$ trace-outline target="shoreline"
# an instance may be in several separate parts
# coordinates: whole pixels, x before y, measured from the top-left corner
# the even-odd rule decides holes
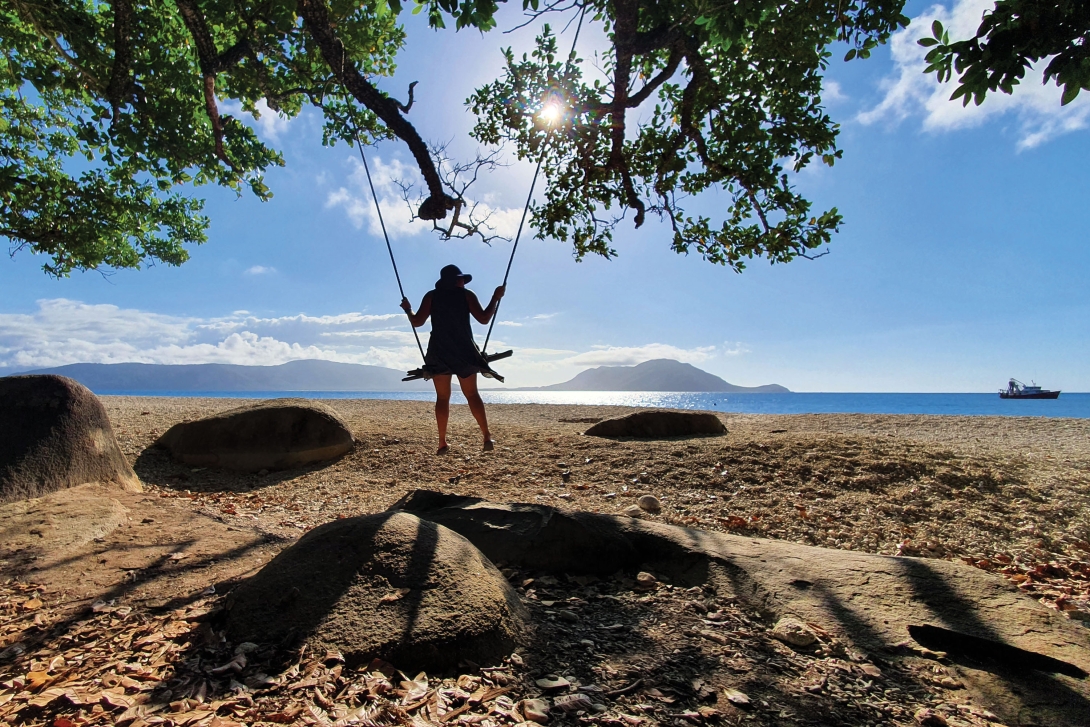
[[[642,392],[518,391],[491,389],[481,391],[487,405],[518,405],[661,408],[709,411],[725,415],[944,416],[1090,420],[1090,394],[1069,394],[1060,400],[1007,402],[992,394],[910,394],[840,393],[740,394],[688,392]],[[96,392],[101,397],[140,397],[159,400],[175,399],[229,401],[262,400],[276,398],[300,398],[327,401],[432,401],[434,394],[429,391],[188,391],[182,392],[164,391]],[[453,404],[465,404],[461,393],[455,389],[452,398]]]

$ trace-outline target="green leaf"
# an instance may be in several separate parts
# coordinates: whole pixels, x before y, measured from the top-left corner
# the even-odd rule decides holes
[[[1075,82],[1069,82],[1065,87],[1061,100],[1061,105],[1067,105],[1077,97],[1081,89]]]
[[[943,33],[943,26],[941,22],[937,19],[933,21],[931,28],[933,36],[937,39],[942,37]]]
[[[917,44],[924,47],[929,47],[937,45],[940,42],[936,39],[932,38],[922,38],[917,40]]]
[[[844,58],[845,62],[853,60],[858,54],[856,49],[852,48],[846,54]]]

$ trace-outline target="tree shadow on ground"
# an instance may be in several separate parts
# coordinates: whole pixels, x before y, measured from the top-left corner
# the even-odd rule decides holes
[[[909,627],[910,635],[925,648],[946,652],[951,661],[969,670],[968,675],[979,682],[979,687],[1009,711],[1011,716],[1021,717],[1026,713],[1051,725],[1081,725],[1090,711],[1090,699],[1073,687],[1076,682],[1086,682],[1087,673],[1075,665],[1041,654],[1016,647],[979,616],[978,605],[964,598],[925,559],[901,558],[896,561],[910,577],[905,580],[915,587],[913,597],[930,608],[939,624],[920,624]]]
[[[240,472],[222,469],[195,467],[174,461],[167,449],[153,445],[142,450],[133,464],[133,469],[143,483],[178,491],[203,492],[247,492],[272,487],[329,468],[352,454],[352,451],[335,459],[287,469],[267,472],[263,474]]]

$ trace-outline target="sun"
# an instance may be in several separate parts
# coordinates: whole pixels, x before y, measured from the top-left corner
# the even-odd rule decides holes
[[[552,125],[559,121],[563,115],[563,111],[559,104],[554,102],[550,102],[543,107],[539,113],[540,119],[548,125]]]

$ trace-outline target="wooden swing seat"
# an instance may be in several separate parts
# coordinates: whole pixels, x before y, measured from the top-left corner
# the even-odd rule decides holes
[[[427,365],[419,368],[408,371],[406,376],[401,381],[410,381],[422,379],[427,380],[431,379],[432,375],[428,370]],[[513,349],[493,354],[481,353],[487,363],[513,356]],[[482,372],[483,376],[504,382],[504,377],[489,368],[488,370]]]

